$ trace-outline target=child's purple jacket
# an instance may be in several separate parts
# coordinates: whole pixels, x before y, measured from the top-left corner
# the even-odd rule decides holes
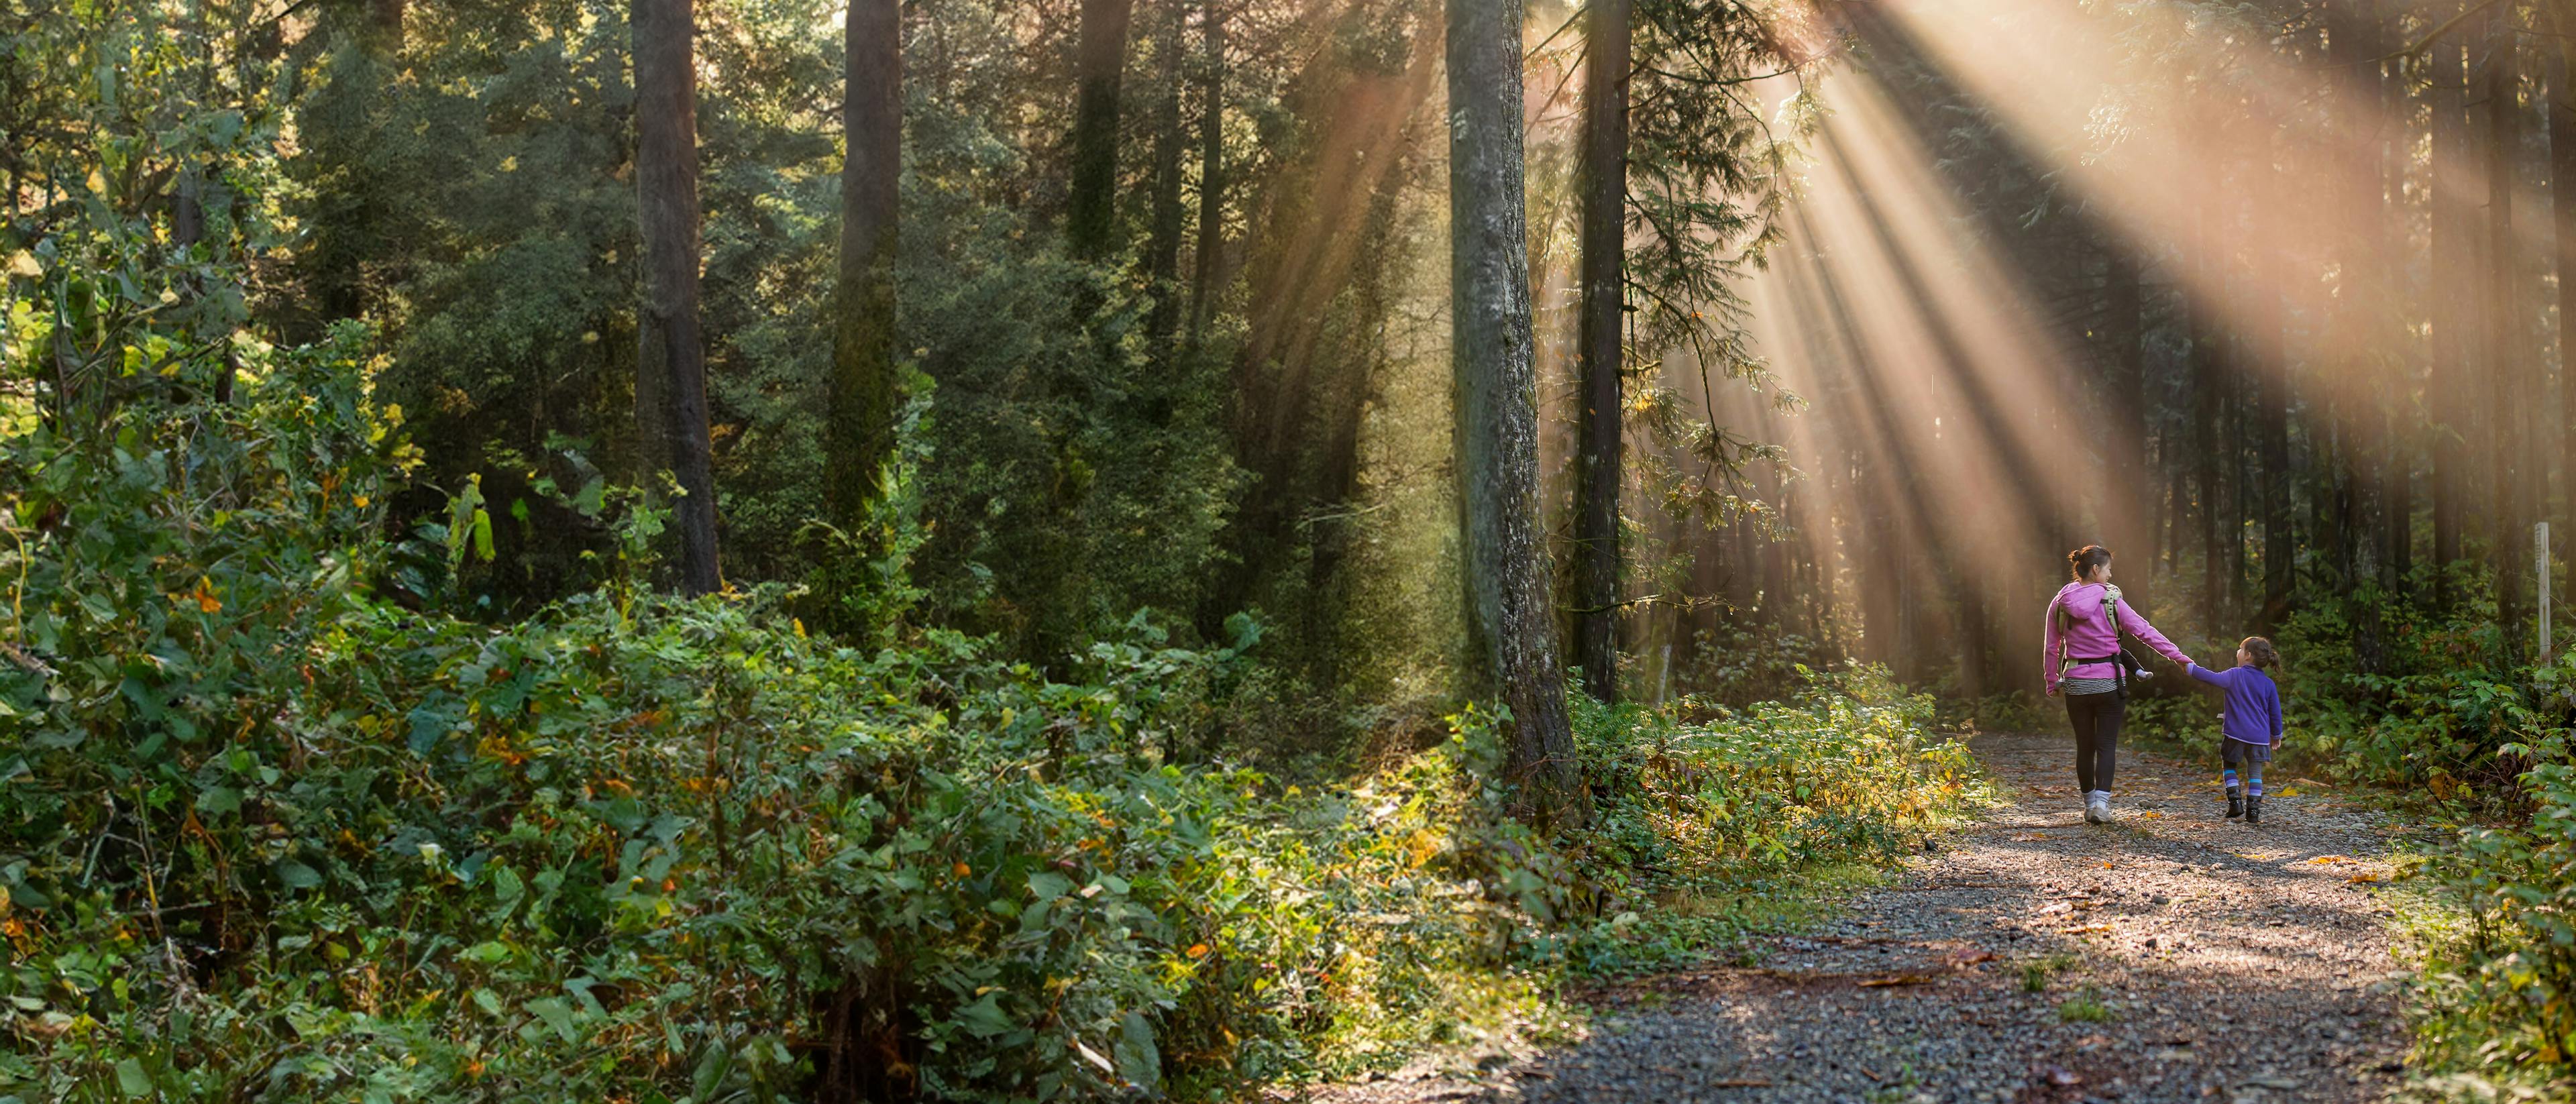
[[[2255,666],[2241,665],[2221,671],[2212,671],[2193,663],[2186,668],[2195,679],[2223,688],[2225,704],[2222,719],[2222,731],[2227,738],[2258,745],[2279,745],[2284,730],[2277,686],[2270,677]]]
[[[2107,589],[2102,583],[2069,583],[2062,587],[2049,606],[2043,636],[2043,672],[2046,685],[2053,693],[2060,679],[2061,657],[2091,658],[2112,655],[2120,646],[2102,609]],[[2119,606],[2119,626],[2176,664],[2188,664],[2191,660],[2122,599]],[[2114,678],[2115,670],[2110,662],[2076,665],[2062,674],[2075,678]],[[2062,605],[2070,615],[2068,628],[2060,629],[2058,611]]]

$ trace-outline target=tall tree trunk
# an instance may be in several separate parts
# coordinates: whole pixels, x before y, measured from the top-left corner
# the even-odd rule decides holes
[[[1452,256],[1453,365],[1463,580],[1481,689],[1499,693],[1510,713],[1507,772],[1542,822],[1585,820],[1588,806],[1574,756],[1538,515],[1536,387],[1526,237],[1523,146],[1522,5],[1518,0],[1450,0],[1446,27]]]
[[[2260,390],[2257,400],[2257,430],[2262,489],[2260,505],[2264,532],[2264,602],[2256,620],[2268,633],[2286,619],[2295,579],[2295,545],[2292,521],[2294,509],[2289,430],[2291,379],[2286,344],[2289,291],[2276,287],[2264,287],[2257,291],[2258,319],[2250,341]],[[2273,147],[2258,147],[2250,164],[2249,193],[2276,201],[2283,196]],[[2272,245],[2275,255],[2257,272],[2277,272],[2288,265],[2277,255],[2282,246]],[[2275,203],[2258,203],[2256,211],[2281,210]]]
[[[2494,425],[2486,440],[2493,497],[2490,560],[2496,575],[2496,598],[2508,653],[2515,651],[2519,637],[2522,567],[2528,544],[2516,539],[2522,530],[2516,467],[2520,452],[2517,386],[2521,384],[2519,252],[2513,225],[2513,202],[2522,125],[2515,43],[2517,31],[2507,11],[2489,10],[2483,89],[2486,120],[2485,163],[2487,180],[2489,252],[2484,308],[2489,408]]]
[[[2552,195],[2556,253],[2558,326],[2558,375],[2561,406],[2557,487],[2561,503],[2560,526],[2576,535],[2576,87],[2576,37],[2576,13],[2562,6],[2555,21],[2561,35],[2551,56],[2549,109],[2551,161],[2550,185]]]
[[[1162,81],[1156,92],[1154,164],[1152,178],[1152,207],[1145,263],[1153,303],[1147,323],[1156,357],[1169,357],[1182,318],[1182,290],[1179,283],[1179,257],[1186,218],[1182,194],[1183,160],[1187,137],[1183,127],[1182,103],[1186,73],[1182,60],[1182,34],[1187,9],[1177,0],[1167,0],[1167,9],[1157,14],[1155,45]]]
[[[2404,199],[2414,134],[2405,121],[2414,117],[2405,61],[2387,57],[2402,13],[2400,0],[2376,0],[2366,24],[2365,55],[2372,59],[2365,75],[2374,81],[2375,189],[2371,211],[2375,302],[2367,308],[2382,318],[2403,318],[2411,305],[2407,283],[2410,216]],[[2374,377],[2377,414],[2373,482],[2377,503],[2379,579],[2384,592],[2402,601],[2406,595],[2411,556],[2412,452],[2402,427],[2413,420],[2400,414],[2408,404],[2412,371],[2411,344],[2402,325],[2382,328],[2392,353],[2382,357]]]
[[[1077,48],[1077,104],[1073,130],[1066,243],[1072,256],[1089,261],[1106,258],[1114,242],[1121,80],[1134,0],[1081,0]]]
[[[1582,668],[1586,691],[1605,703],[1617,700],[1617,602],[1621,573],[1620,516],[1624,291],[1627,108],[1630,30],[1629,0],[1589,0],[1583,110],[1578,355],[1581,375],[1574,546],[1576,663]]]
[[[1202,340],[1220,275],[1223,240],[1223,190],[1225,42],[1224,0],[1201,0],[1202,48],[1200,139],[1201,157],[1196,236],[1189,306],[1189,333],[1193,345]]]
[[[2443,41],[2430,49],[2431,137],[2434,186],[2431,191],[2430,315],[2432,364],[2426,387],[2432,422],[2435,603],[2447,609],[2456,597],[2447,583],[2447,568],[2462,556],[2469,465],[2466,393],[2475,376],[2473,328],[2463,291],[2471,277],[2473,261],[2472,216],[2467,197],[2472,163],[2467,119],[2465,47],[2457,41]]]
[[[2108,375],[2111,437],[2109,444],[2109,491],[2103,503],[2109,522],[2103,529],[2114,550],[2135,566],[2121,589],[2137,593],[2132,603],[2146,611],[2156,555],[2153,531],[2146,507],[2150,490],[2143,463],[2146,444],[2146,417],[2143,306],[2139,272],[2135,260],[2123,253],[2117,241],[2105,243],[2105,312],[2102,330],[2110,362]]]
[[[2221,362],[2222,332],[2217,323],[2217,306],[2225,292],[2216,284],[2226,278],[2226,266],[2214,258],[2218,238],[2212,231],[2211,203],[2198,203],[2193,225],[2194,245],[2190,261],[2194,298],[2189,302],[2190,361],[2194,455],[2192,462],[2202,565],[2200,619],[2204,632],[2219,632],[2226,589],[2222,573],[2226,561],[2220,545],[2219,459],[2229,440],[2222,432],[2224,374]]]
[[[701,227],[698,204],[693,51],[693,0],[633,0],[631,10],[637,139],[637,177],[644,274],[644,303],[638,319],[639,355],[636,397],[638,426],[648,487],[658,488],[666,470],[676,481],[683,496],[673,504],[674,579],[686,594],[705,594],[720,587],[704,349],[699,302]]]
[[[879,490],[881,469],[892,452],[897,394],[894,359],[896,304],[894,272],[899,236],[899,183],[901,152],[900,0],[851,0],[845,23],[844,121],[847,147],[842,177],[842,218],[827,461],[829,509],[835,522],[846,527],[859,525]]]

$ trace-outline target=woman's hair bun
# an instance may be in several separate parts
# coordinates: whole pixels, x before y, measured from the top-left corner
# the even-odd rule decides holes
[[[2112,558],[2111,550],[2097,544],[2089,544],[2067,553],[2071,579],[2082,582],[2090,569],[2110,562]]]

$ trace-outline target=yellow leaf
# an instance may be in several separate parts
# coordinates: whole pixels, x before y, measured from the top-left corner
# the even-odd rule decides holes
[[[201,612],[208,614],[220,612],[222,604],[212,591],[210,581],[202,575],[196,591],[193,596]]]
[[[1198,943],[1189,948],[1187,955],[1192,958],[1203,958],[1210,952],[1211,948],[1206,943]]]
[[[954,864],[953,869],[955,876],[962,878],[970,876],[973,870],[970,865],[962,861]]]

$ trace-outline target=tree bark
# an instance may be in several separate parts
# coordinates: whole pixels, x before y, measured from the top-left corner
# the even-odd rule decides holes
[[[1067,226],[1067,250],[1077,259],[1101,260],[1111,252],[1114,239],[1121,85],[1133,0],[1081,0],[1077,48],[1077,104],[1073,131]]]
[[[1159,14],[1154,44],[1163,79],[1156,91],[1155,132],[1151,216],[1145,262],[1153,302],[1147,322],[1156,357],[1169,357],[1182,317],[1182,290],[1179,283],[1179,256],[1186,215],[1182,196],[1183,157],[1187,139],[1182,120],[1183,85],[1187,75],[1182,62],[1182,34],[1186,8],[1175,2]]]
[[[2551,58],[2549,111],[2551,160],[2550,186],[2552,195],[2557,279],[2559,396],[2561,401],[2557,487],[2563,503],[2560,524],[2576,534],[2576,88],[2569,87],[2576,78],[2576,40],[2565,36],[2576,33],[2576,13],[2561,7],[2556,20],[2561,36]]]
[[[2430,321],[2432,362],[2426,389],[2431,410],[2433,471],[2433,551],[2436,606],[2448,609],[2455,598],[2447,581],[2447,568],[2462,556],[2468,456],[2465,447],[2467,410],[2462,400],[2475,375],[2470,318],[2461,292],[2472,273],[2472,221],[2466,194],[2471,154],[2467,122],[2465,49],[2457,41],[2444,41],[2431,48],[2431,136],[2434,185],[2431,197]]]
[[[659,491],[661,474],[668,471],[683,494],[673,508],[674,579],[684,594],[705,594],[720,588],[703,336],[699,302],[701,227],[698,205],[693,50],[693,0],[632,0],[632,22],[639,217],[643,248],[644,302],[638,320],[637,420],[648,488]]]
[[[1630,31],[1629,0],[1589,0],[1583,104],[1578,353],[1580,376],[1573,576],[1577,590],[1574,619],[1576,659],[1588,693],[1602,702],[1615,702],[1618,691],[1618,590],[1621,576],[1620,493],[1622,482],[1622,399],[1627,119]]]
[[[1517,0],[1449,0],[1446,33],[1449,128],[1455,453],[1458,467],[1463,580],[1480,690],[1499,693],[1509,712],[1506,768],[1526,807],[1543,823],[1586,820],[1588,806],[1573,749],[1538,514],[1536,387],[1526,235],[1523,161],[1522,4]]]
[[[1223,239],[1223,191],[1225,39],[1224,0],[1204,0],[1201,7],[1202,33],[1201,114],[1200,119],[1201,165],[1189,316],[1189,335],[1193,346],[1202,339],[1220,276]]]
[[[859,525],[880,491],[882,468],[893,452],[898,385],[894,357],[897,298],[894,273],[899,237],[899,186],[901,151],[900,0],[851,0],[845,23],[844,118],[846,149],[842,178],[842,211],[833,370],[830,389],[827,495],[834,522],[847,528]]]
[[[2123,587],[2141,610],[2151,610],[2149,595],[2156,556],[2154,533],[2148,513],[2149,485],[2143,462],[2146,443],[2146,415],[2143,302],[2137,261],[2123,253],[2117,241],[2105,246],[2105,314],[2102,328],[2111,362],[2108,382],[2110,411],[2109,474],[2112,487],[2103,504],[2111,520],[2104,530],[2114,550],[2137,568],[2126,576]]]
[[[2485,437],[2493,497],[2489,557],[2496,576],[2496,599],[2508,653],[2516,651],[2526,541],[2516,539],[2522,530],[2516,467],[2520,451],[2517,385],[2522,382],[2519,330],[2518,246],[2513,225],[2513,200],[2521,127],[2515,41],[2517,32],[2507,12],[2490,9],[2483,78],[2489,249],[2484,314],[2488,372],[2487,389],[2493,428]]]
[[[2258,448],[2262,486],[2260,507],[2264,534],[2263,550],[2264,602],[2256,620],[2265,632],[2273,631],[2286,619],[2295,577],[2295,544],[2292,526],[2294,485],[2289,444],[2290,375],[2286,344],[2289,291],[2276,287],[2261,287],[2264,272],[2283,267],[2276,256],[2270,266],[2257,265],[2257,319],[2249,343],[2260,393],[2256,400]],[[2283,189],[2272,146],[2258,146],[2249,162],[2248,194],[2274,200],[2282,198]],[[2256,203],[2255,211],[2280,210],[2276,204]]]

